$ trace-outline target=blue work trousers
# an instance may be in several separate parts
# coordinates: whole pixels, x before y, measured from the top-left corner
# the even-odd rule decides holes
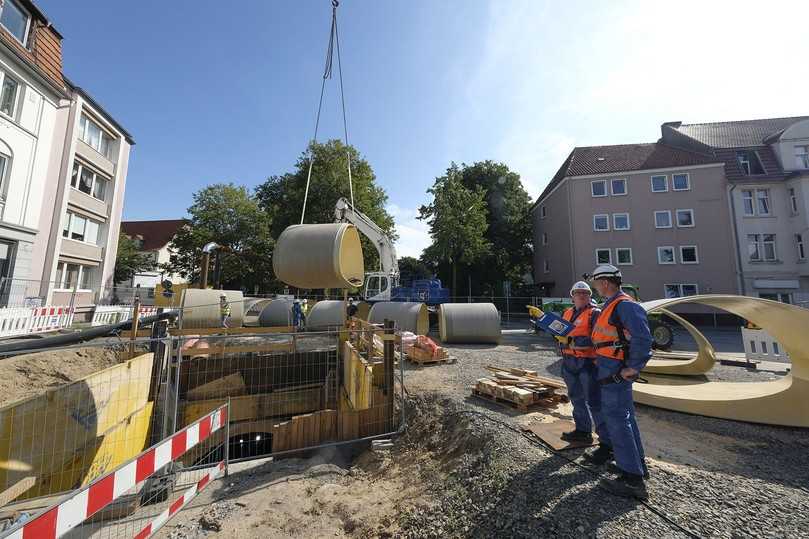
[[[576,430],[592,432],[594,422],[596,432],[599,436],[608,435],[601,409],[601,395],[599,386],[596,378],[597,372],[594,360],[589,358],[580,358],[565,354],[563,358],[562,369],[562,376],[567,386],[568,394],[573,407],[573,414]]]
[[[636,419],[632,392],[633,382],[624,380],[618,383],[612,383],[600,386],[602,411],[606,426],[606,436],[599,433],[602,443],[612,446],[616,464],[623,471],[637,475],[642,475],[647,471],[642,443]],[[610,358],[599,356],[596,358],[597,376],[599,380],[611,377],[622,369],[623,363]]]

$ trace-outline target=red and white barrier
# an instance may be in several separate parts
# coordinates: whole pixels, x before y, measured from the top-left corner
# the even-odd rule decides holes
[[[94,308],[91,326],[97,326],[120,323],[132,319],[133,305],[98,305]],[[153,316],[157,314],[157,307],[151,306],[140,306],[139,311],[140,317]]]
[[[28,307],[14,307],[0,308],[0,337],[7,337],[49,331],[66,328],[72,326],[75,310],[67,306],[47,306],[34,308]]]
[[[152,536],[172,517],[186,505],[203,489],[213,480],[220,476],[224,470],[224,461],[222,461],[210,472],[204,476],[195,484],[185,491],[181,497],[177,499],[165,510],[134,536],[134,539],[146,539]]]
[[[226,425],[228,418],[228,406],[224,405],[143,452],[134,459],[111,472],[94,480],[88,485],[70,494],[52,506],[44,510],[25,523],[19,525],[0,535],[1,538],[18,539],[55,539],[61,537],[146,479],[167,464],[174,461],[215,432]]]

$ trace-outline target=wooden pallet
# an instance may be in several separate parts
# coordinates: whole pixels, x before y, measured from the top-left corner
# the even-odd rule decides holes
[[[406,355],[407,359],[412,363],[422,366],[424,365],[435,364],[448,363],[454,360],[454,358],[448,356],[446,357],[440,357],[436,358],[432,357],[417,357],[409,355]]]
[[[483,393],[472,387],[472,396],[504,406],[519,410],[525,413],[538,409],[547,409],[553,407],[562,402],[565,402],[565,397],[561,395],[557,395],[552,397],[539,399],[529,404],[519,403],[496,397]]]

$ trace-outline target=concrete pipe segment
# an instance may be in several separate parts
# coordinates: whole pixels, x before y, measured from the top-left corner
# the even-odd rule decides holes
[[[372,306],[368,315],[368,322],[374,324],[382,324],[386,319],[394,322],[396,330],[412,332],[418,335],[426,335],[429,331],[429,314],[427,308],[423,303],[409,302],[379,302]]]
[[[259,327],[278,327],[291,326],[293,323],[293,317],[292,310],[293,302],[285,299],[275,299],[266,304],[259,315]]]
[[[347,314],[346,311],[346,303],[341,300],[324,300],[318,302],[310,309],[306,319],[306,328],[312,330],[326,330],[345,326]]]
[[[345,223],[340,224],[314,224],[294,225],[285,229],[276,242],[273,257],[273,269],[279,280],[291,286],[312,289],[331,288],[342,289],[362,286],[364,278],[364,265],[360,237],[355,226]]]
[[[494,304],[490,303],[449,303],[440,305],[439,318],[439,333],[441,341],[447,343],[499,343],[501,335],[500,316]]]
[[[228,323],[229,327],[242,327],[244,315],[244,299],[242,291],[205,289],[196,289],[186,288],[182,294],[181,303],[183,328],[212,328],[221,327],[220,306],[220,294],[225,294],[231,309],[231,315]]]

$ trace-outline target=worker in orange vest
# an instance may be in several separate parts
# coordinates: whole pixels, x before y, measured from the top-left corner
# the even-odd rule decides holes
[[[592,442],[593,422],[597,433],[601,436],[606,428],[601,412],[601,391],[597,379],[595,360],[596,352],[591,341],[591,330],[600,311],[592,301],[592,292],[590,287],[585,281],[578,281],[571,287],[570,294],[574,305],[564,311],[562,318],[573,324],[573,329],[564,337],[559,337],[561,353],[563,357],[562,376],[567,386],[568,395],[572,404],[575,429],[561,435],[561,439],[572,442]]]
[[[628,295],[621,290],[622,274],[614,265],[599,265],[593,272],[592,279],[599,294],[606,300],[592,330],[592,341],[596,351],[597,376],[601,391],[602,414],[606,423],[606,434],[600,436],[600,445],[596,450],[584,455],[584,460],[597,465],[614,462],[610,467],[617,474],[617,478],[604,480],[612,491],[625,496],[644,499],[648,497],[644,481],[648,475],[642,443],[635,415],[632,391],[633,383],[650,358],[652,339],[645,310]]]

